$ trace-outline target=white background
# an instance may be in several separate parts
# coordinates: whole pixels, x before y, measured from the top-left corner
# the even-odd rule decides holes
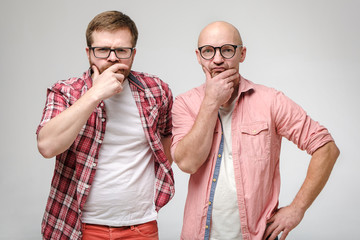
[[[360,1],[341,0],[263,1],[246,0],[228,1],[199,0],[189,1],[163,1],[131,0],[106,1],[0,0],[0,74],[1,78],[0,95],[0,152],[1,156],[0,179],[0,239],[40,239],[40,225],[47,198],[54,165],[54,159],[45,159],[37,152],[35,131],[40,120],[45,101],[46,88],[58,80],[80,75],[89,67],[85,51],[85,31],[88,23],[97,14],[106,10],[119,10],[127,14],[136,22],[140,34],[133,69],[157,75],[169,84],[175,96],[203,83],[204,77],[194,53],[199,32],[207,24],[216,20],[227,20],[238,28],[248,49],[246,61],[241,65],[241,74],[252,81],[270,86],[282,91],[299,104],[316,120],[327,127],[335,139],[341,153],[328,184],[308,211],[300,225],[290,233],[288,239],[359,239],[360,191],[359,135],[360,131],[359,89],[360,61]],[[310,157],[284,139],[281,160],[282,184],[280,199],[281,206],[291,203],[304,178]],[[170,240],[179,239],[188,177],[173,164],[176,181],[176,194],[172,201],[160,211],[159,218],[160,239]]]

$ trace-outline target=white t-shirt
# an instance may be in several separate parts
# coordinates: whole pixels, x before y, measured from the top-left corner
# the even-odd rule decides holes
[[[94,180],[91,187],[90,193],[85,204],[83,211],[82,221],[86,223],[114,226],[127,226],[139,224],[151,221],[157,218],[154,201],[154,188],[155,176],[154,163],[150,146],[146,138],[141,122],[139,112],[131,92],[128,80],[125,80],[123,84],[123,91],[104,101],[107,120],[105,133],[102,145],[100,149],[98,163]]]
[[[211,223],[210,240],[237,240],[242,239],[238,202],[236,192],[236,188],[232,155],[231,121],[232,115],[236,100],[236,98],[228,108],[221,107],[219,111],[223,126],[224,144],[224,149],[221,162],[220,171],[214,197]]]

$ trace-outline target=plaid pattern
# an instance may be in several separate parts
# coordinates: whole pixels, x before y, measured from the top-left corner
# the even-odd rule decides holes
[[[42,224],[43,239],[81,239],[81,211],[86,201],[95,173],[95,167],[98,160],[98,155],[105,132],[106,122],[105,104],[101,102],[95,109],[69,149],[56,157],[55,169],[48,200]],[[171,136],[172,132],[172,122],[171,111],[173,100],[171,91],[167,85],[155,76],[132,71],[129,77],[130,87],[140,113],[141,121],[151,148],[154,154],[156,180],[155,185],[155,203],[157,211],[167,203],[174,196],[174,181],[172,169],[165,155],[160,137]],[[47,92],[47,99],[42,119],[36,133],[51,119],[69,107],[87,91],[92,85],[90,71],[86,71],[81,78],[71,78],[67,80],[57,82]]]

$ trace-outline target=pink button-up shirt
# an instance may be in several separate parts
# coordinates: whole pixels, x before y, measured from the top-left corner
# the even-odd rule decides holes
[[[239,96],[232,114],[232,151],[240,219],[243,239],[262,239],[266,226],[266,222],[277,209],[280,189],[280,182],[279,161],[282,136],[293,142],[302,150],[306,150],[311,155],[320,147],[333,140],[327,129],[309,117],[305,111],[282,93],[274,89],[253,83],[241,77],[239,91]],[[189,180],[188,193],[185,207],[181,239],[191,240],[204,239],[205,228],[212,226],[206,226],[206,217],[209,205],[209,198],[217,155],[221,138],[221,127],[219,119],[214,131],[214,136],[210,153],[207,159],[197,172],[191,175]],[[174,103],[172,111],[173,115],[173,141],[171,150],[173,155],[178,143],[191,129],[198,113],[205,93],[205,85],[201,85],[177,97]]]

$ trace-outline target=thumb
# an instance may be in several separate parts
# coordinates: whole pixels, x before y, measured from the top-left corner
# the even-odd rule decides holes
[[[275,219],[276,213],[275,213],[267,220],[267,224],[273,223]]]
[[[91,67],[93,71],[92,77],[94,81],[99,75],[99,71],[98,68],[94,65],[91,66]]]

